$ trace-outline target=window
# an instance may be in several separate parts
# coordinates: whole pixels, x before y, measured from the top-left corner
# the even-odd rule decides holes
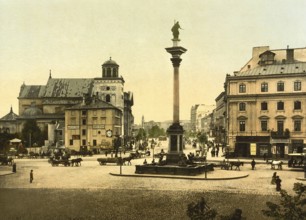
[[[284,91],[284,82],[278,82],[277,85],[277,91]]]
[[[86,146],[86,140],[82,140],[82,145],[85,146]]]
[[[246,91],[246,85],[244,84],[240,84],[239,87],[239,93],[245,93]]]
[[[261,110],[268,110],[268,106],[267,102],[262,102],[261,105]]]
[[[294,131],[301,131],[301,120],[295,120],[294,123]]]
[[[109,102],[111,101],[111,98],[109,94],[106,95],[106,100],[104,101]]]
[[[246,109],[246,104],[244,103],[239,103],[239,111],[245,111]]]
[[[267,121],[261,121],[261,130],[263,131],[267,131],[268,130],[267,125]]]
[[[277,103],[277,110],[284,110],[284,102],[280,101],[278,102]]]
[[[284,121],[277,121],[277,130],[280,134],[281,133],[284,131]]]
[[[97,140],[93,139],[93,146],[97,146]]]
[[[111,77],[111,68],[107,68],[107,77]]]
[[[261,92],[268,92],[268,83],[262,83],[261,86]]]
[[[87,111],[82,111],[82,116],[86,116],[87,115]]]
[[[82,125],[86,125],[86,119],[82,119]]]
[[[83,136],[86,135],[86,129],[82,129],[82,134]]]
[[[74,145],[73,144],[73,139],[70,139],[69,142],[70,146]]]
[[[245,131],[245,121],[239,121],[239,131]]]
[[[301,91],[301,81],[295,81],[294,84],[294,91]]]
[[[301,102],[299,101],[294,101],[294,110],[301,110]]]

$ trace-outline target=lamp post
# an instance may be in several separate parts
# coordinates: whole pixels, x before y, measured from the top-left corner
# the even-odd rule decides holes
[[[120,160],[119,164],[120,162],[120,175],[122,175],[122,164],[123,162],[121,153],[122,149],[121,145],[119,148],[120,157],[119,162]]]

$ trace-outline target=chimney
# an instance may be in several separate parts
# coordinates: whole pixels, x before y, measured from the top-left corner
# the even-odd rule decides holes
[[[287,47],[286,52],[286,62],[289,63],[293,63],[294,61],[294,49],[289,49],[289,47]]]

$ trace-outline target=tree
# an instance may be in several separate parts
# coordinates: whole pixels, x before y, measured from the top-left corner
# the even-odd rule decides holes
[[[3,153],[7,152],[9,150],[10,146],[10,140],[16,137],[16,134],[12,134],[5,132],[1,133],[0,134],[0,152]]]
[[[208,136],[204,133],[199,132],[197,135],[197,139],[199,143],[203,145],[203,144],[207,143],[207,139],[208,141],[207,137]]]
[[[142,128],[141,127],[138,131],[138,132],[135,138],[136,138],[136,141],[145,140],[147,135],[145,130]]]
[[[30,119],[25,122],[21,133],[22,140],[26,141],[27,144],[25,145],[28,147],[32,147],[29,145],[33,145],[35,142],[38,146],[42,146],[44,143],[46,131],[42,132],[38,126],[36,122],[36,120]]]
[[[301,183],[295,183],[293,189],[294,190],[296,195],[294,196],[290,196],[285,190],[281,190],[280,192],[281,198],[280,204],[276,204],[271,202],[267,202],[266,205],[268,206],[269,210],[262,210],[263,214],[266,216],[281,220],[295,220],[306,219],[306,212],[305,208],[306,202],[306,185],[305,185]]]
[[[157,125],[154,125],[150,130],[149,128],[148,134],[149,132],[149,137],[154,138],[158,138],[160,136],[165,136],[165,132],[163,128],[161,128]]]

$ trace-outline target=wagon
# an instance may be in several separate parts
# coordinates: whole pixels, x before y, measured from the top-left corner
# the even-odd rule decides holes
[[[62,160],[63,159],[58,160],[55,159],[51,160],[52,167],[53,166],[57,166],[61,164],[65,166],[70,166],[70,161],[68,159]]]
[[[114,163],[118,165],[122,165],[123,164],[122,159],[121,157],[116,157],[114,158],[98,158],[97,160],[101,166],[104,165],[106,165],[108,163]]]

